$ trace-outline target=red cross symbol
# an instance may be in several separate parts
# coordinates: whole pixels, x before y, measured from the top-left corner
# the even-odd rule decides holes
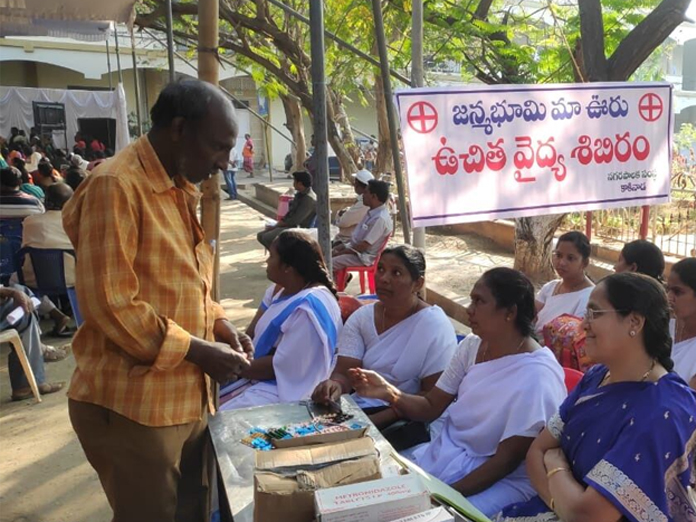
[[[436,128],[438,121],[438,114],[434,106],[427,102],[422,101],[414,103],[408,110],[407,115],[407,121],[409,126],[418,133],[428,133]]]
[[[653,122],[657,120],[661,117],[663,110],[663,103],[661,97],[653,93],[647,93],[641,97],[638,108],[641,118],[648,122]]]

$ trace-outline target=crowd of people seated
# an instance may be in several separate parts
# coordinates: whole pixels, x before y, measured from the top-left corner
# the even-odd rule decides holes
[[[485,514],[505,522],[572,520],[619,521],[665,520],[683,522],[694,520],[696,460],[696,259],[688,258],[673,265],[666,280],[664,255],[654,244],[641,240],[625,244],[612,275],[595,282],[587,275],[591,251],[589,239],[580,232],[567,232],[557,239],[551,263],[558,277],[536,291],[524,274],[509,268],[489,269],[472,288],[467,310],[471,332],[458,345],[453,326],[443,311],[419,298],[425,279],[425,258],[418,249],[405,245],[386,247],[379,255],[375,276],[376,300],[356,308],[341,327],[331,284],[322,261],[319,279],[299,275],[317,264],[318,246],[303,230],[282,231],[270,245],[267,274],[272,283],[247,333],[252,336],[257,358],[246,372],[244,385],[232,384],[232,398],[222,409],[305,399],[332,405],[348,392],[397,450],[430,473],[459,490]],[[346,251],[335,246],[361,246],[351,252],[350,266],[363,263],[357,256],[390,236],[392,224],[378,211],[385,201],[379,181],[355,175],[354,188],[367,209],[347,242],[346,236],[334,238],[334,268]],[[586,373],[575,387],[567,385],[566,373],[575,369]],[[304,301],[311,292],[326,294],[318,310]],[[297,249],[301,244],[315,255],[290,256],[289,238]],[[297,300],[299,311],[282,312]],[[294,340],[301,330],[303,341]],[[566,357],[570,345],[573,357]]]
[[[46,137],[40,137],[33,128],[28,138],[24,130],[12,128],[10,137],[0,140],[0,218],[2,222],[3,252],[3,267],[0,303],[0,330],[13,329],[18,331],[41,393],[52,393],[62,389],[63,383],[50,383],[46,381],[44,363],[61,360],[67,356],[67,350],[44,344],[41,339],[40,316],[52,319],[53,329],[48,333],[55,337],[70,337],[74,332],[70,327],[68,299],[64,296],[57,296],[61,300],[55,302],[46,295],[40,295],[40,305],[34,306],[31,299],[40,290],[31,255],[26,255],[19,259],[17,255],[20,248],[27,248],[50,251],[55,249],[63,250],[64,279],[67,289],[75,286],[75,258],[72,252],[73,247],[65,232],[62,222],[62,209],[92,169],[110,153],[98,140],[92,140],[89,150],[82,146],[80,135],[76,136],[74,153],[67,156]],[[15,353],[10,352],[8,367],[12,389],[12,400],[22,400],[33,396]],[[24,313],[21,321],[11,321],[11,313],[20,307]],[[93,164],[88,165],[83,157],[94,158]],[[7,267],[17,270],[6,274]]]

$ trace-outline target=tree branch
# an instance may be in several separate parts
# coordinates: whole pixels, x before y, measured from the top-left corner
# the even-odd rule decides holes
[[[687,19],[686,12],[691,0],[664,0],[633,29],[621,42],[608,61],[608,80],[613,81],[627,81],[635,71],[650,55],[671,33],[677,27]]]

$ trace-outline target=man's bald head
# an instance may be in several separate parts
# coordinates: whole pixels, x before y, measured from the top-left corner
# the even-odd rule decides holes
[[[236,115],[233,105],[219,88],[209,83],[193,79],[188,79],[168,84],[161,92],[151,111],[151,117],[153,128],[165,128],[170,126],[175,118],[182,118],[188,123],[198,123],[214,114],[218,114],[234,122],[235,134],[238,132],[237,127]]]
[[[47,210],[62,210],[65,204],[72,196],[74,192],[70,186],[65,183],[58,183],[51,185],[46,189],[45,198],[45,202]]]

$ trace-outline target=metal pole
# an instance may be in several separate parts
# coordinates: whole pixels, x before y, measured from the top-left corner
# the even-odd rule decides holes
[[[167,34],[167,48],[169,71],[169,78],[170,82],[174,82],[176,75],[174,57],[173,27],[172,0],[166,0],[166,12]]]
[[[130,34],[133,68],[134,85],[136,104],[136,111],[138,134],[141,135],[143,134],[141,110],[140,91],[139,84],[135,46],[134,32],[131,28]]]
[[[424,87],[423,53],[423,0],[413,0],[412,5],[412,59],[411,64],[412,88]],[[425,249],[425,227],[414,227],[413,232],[413,236],[414,246]]]
[[[399,153],[396,117],[393,102],[393,96],[389,72],[387,50],[380,0],[372,0],[373,13],[380,59],[381,75],[384,89],[389,127],[393,161],[396,178],[399,197],[399,203],[403,234],[405,243],[411,244],[410,231],[410,221],[407,211],[405,191],[403,175]]]
[[[199,34],[198,39],[198,78],[202,80],[217,86],[219,82],[219,63],[217,59],[217,52],[219,40],[219,0],[199,0],[198,5]],[[219,259],[220,211],[220,174],[217,173],[201,184],[202,197],[201,202],[201,223],[208,241],[215,245],[212,297],[216,302],[219,298]]]
[[[119,83],[123,84],[122,68],[121,66],[120,53],[118,35],[118,25],[114,23],[115,52],[116,51],[117,66]]]
[[[310,0],[310,18],[311,64],[312,87],[314,114],[314,131],[316,142],[314,153],[316,160],[316,172],[314,182],[315,190],[317,197],[317,215],[318,237],[328,270],[332,273],[330,226],[329,177],[327,146],[327,118],[325,72],[324,33],[323,6],[321,0]]]
[[[365,53],[356,47],[347,42],[328,30],[324,30],[323,34],[327,37],[334,41],[340,46],[345,48],[376,66],[380,66],[380,63],[371,56]],[[306,24],[310,24],[310,19],[308,19],[300,13],[285,4],[279,0],[268,0],[268,2],[282,9]],[[394,78],[407,84],[409,83],[408,79],[394,70],[388,68],[389,74],[391,74]]]
[[[270,182],[273,182],[273,171],[271,155],[271,148],[270,139],[268,131],[268,124],[264,128],[264,137],[266,153],[268,172],[269,170],[269,176]],[[265,118],[270,120],[270,114]]]
[[[112,81],[112,72],[110,54],[110,48],[108,39],[107,35],[106,43],[107,65],[108,69],[108,73],[109,91],[113,90]]]

